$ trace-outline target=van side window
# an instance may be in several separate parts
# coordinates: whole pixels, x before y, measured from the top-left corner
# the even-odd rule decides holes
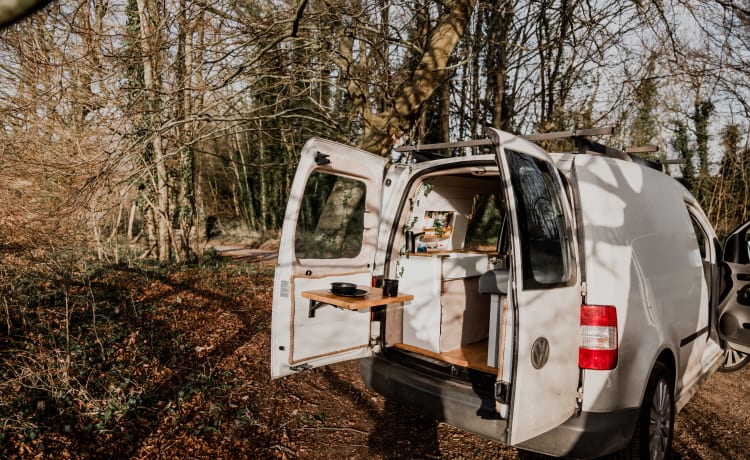
[[[363,246],[366,185],[363,182],[350,178],[314,172],[309,178],[305,189],[296,229],[295,240],[295,254],[298,259],[327,259],[354,258],[358,256]]]
[[[732,233],[727,239],[725,243],[725,248],[724,261],[737,264],[750,264],[750,238],[748,238],[748,233],[745,228],[741,231]]]
[[[710,260],[711,250],[710,246],[711,242],[708,237],[706,232],[702,226],[693,214],[694,213],[689,212],[690,218],[700,254],[701,262],[707,286],[711,287],[711,262]]]
[[[557,286],[567,283],[571,276],[571,230],[566,222],[561,201],[563,193],[549,164],[518,152],[506,150],[515,197],[515,202],[519,225],[521,246],[524,287],[534,289]]]
[[[706,235],[706,233],[693,215],[691,212],[690,216],[693,227],[694,233],[696,237],[702,260],[711,260],[707,257],[710,250],[707,246],[709,241]]]

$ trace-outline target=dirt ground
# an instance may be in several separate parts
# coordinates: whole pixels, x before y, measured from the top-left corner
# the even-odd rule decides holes
[[[750,458],[750,387],[750,365],[734,373],[715,373],[681,412],[677,415],[675,437],[673,442],[674,458],[697,459],[745,459]]]
[[[84,298],[97,298],[95,328],[90,325],[91,308],[82,303],[79,319],[73,311],[70,332],[75,339],[73,361],[66,367],[67,387],[58,378],[52,392],[44,389],[39,380],[29,380],[30,361],[13,361],[27,350],[36,349],[39,360],[46,336],[27,330],[26,335],[0,336],[0,398],[0,458],[42,458],[233,459],[237,458],[326,459],[479,459],[518,458],[515,450],[418,415],[389,402],[365,387],[358,375],[356,363],[343,363],[271,381],[269,358],[272,268],[235,260],[212,267],[186,268],[174,271],[140,270],[124,267],[108,269],[70,287],[74,295],[80,287]],[[750,457],[750,366],[734,374],[715,374],[677,417],[673,459],[733,459]],[[51,374],[56,361],[49,361],[44,370]]]

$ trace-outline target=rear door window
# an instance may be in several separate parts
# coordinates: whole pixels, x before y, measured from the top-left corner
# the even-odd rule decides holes
[[[366,185],[358,180],[314,171],[309,178],[304,193],[295,234],[295,255],[297,259],[324,259],[355,258],[361,253],[363,243]]]
[[[550,164],[527,155],[510,150],[506,150],[514,190],[520,235],[524,289],[535,289],[565,285],[571,280],[572,264],[571,229],[565,218],[561,201],[563,193]]]

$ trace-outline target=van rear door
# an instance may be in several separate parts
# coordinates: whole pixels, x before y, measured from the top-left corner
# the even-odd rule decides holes
[[[578,366],[578,341],[581,300],[580,276],[576,262],[577,249],[572,224],[571,211],[558,173],[549,156],[538,146],[508,133],[492,130],[490,136],[496,146],[497,161],[502,174],[511,222],[512,265],[510,298],[515,317],[516,355],[511,379],[500,377],[504,382],[511,380],[509,444],[517,446],[558,426],[574,414],[577,408]]]
[[[725,268],[728,272],[726,282],[730,285],[719,308],[719,334],[721,339],[726,342],[729,348],[738,352],[733,358],[740,361],[747,360],[747,356],[750,352],[750,220],[736,228],[726,240],[724,248],[724,256]]]
[[[386,159],[334,142],[313,138],[304,146],[291,189],[282,231],[274,282],[271,341],[271,376],[275,378],[310,368],[371,355],[370,308],[357,311],[339,309],[327,304],[314,304],[301,294],[305,291],[330,289],[332,281],[352,282],[362,287],[370,287],[376,246],[382,196],[382,184]]]

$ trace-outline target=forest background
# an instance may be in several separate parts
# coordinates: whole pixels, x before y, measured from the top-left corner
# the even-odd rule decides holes
[[[239,1],[140,0],[63,0],[0,32],[0,246],[25,249],[91,247],[102,262],[137,257],[179,262],[192,258],[208,225],[224,232],[270,238],[279,230],[300,148],[310,136],[322,136],[386,156],[395,141],[416,143],[483,138],[489,126],[520,134],[606,126],[617,126],[616,135],[601,141],[620,148],[655,144],[659,149],[651,158],[687,160],[684,165],[667,167],[695,193],[721,236],[748,217],[750,184],[747,128],[750,121],[750,19],[748,8],[723,0],[636,1],[618,0],[609,2],[500,0],[410,1],[364,0]]]
[[[750,8],[730,0],[508,0],[396,1],[386,0],[58,0],[0,33],[0,458],[96,458],[273,457],[329,455],[376,459],[391,443],[412,458],[466,456],[494,458],[510,455],[501,447],[392,408],[363,387],[351,365],[270,382],[268,370],[272,270],[264,266],[226,263],[207,251],[206,232],[259,245],[277,239],[299,153],[310,136],[321,136],[387,156],[396,141],[411,144],[484,138],[490,126],[521,135],[614,125],[615,135],[597,140],[616,148],[657,145],[650,159],[685,161],[665,168],[695,193],[721,237],[750,216]],[[745,453],[746,435],[721,445]],[[680,455],[696,457],[684,442]],[[731,432],[721,420],[715,426],[723,434]],[[695,419],[725,420],[698,414]]]

